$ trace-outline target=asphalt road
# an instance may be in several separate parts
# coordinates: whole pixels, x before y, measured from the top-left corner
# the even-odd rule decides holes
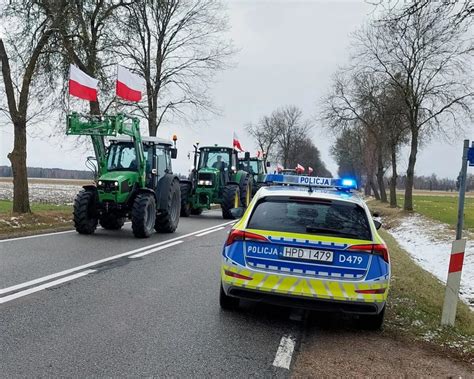
[[[290,370],[277,366],[282,341],[289,338],[296,342],[301,329],[300,316],[289,309],[245,303],[238,311],[222,312],[218,303],[220,256],[222,245],[231,226],[222,219],[219,211],[210,211],[199,217],[182,218],[177,232],[173,234],[156,234],[145,240],[135,239],[128,224],[122,231],[114,232],[99,229],[93,236],[82,236],[72,232],[0,241],[0,377],[61,376],[148,376],[207,377],[290,376]]]

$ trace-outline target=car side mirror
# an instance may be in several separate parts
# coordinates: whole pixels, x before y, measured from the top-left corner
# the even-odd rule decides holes
[[[245,211],[243,207],[240,207],[236,208],[232,208],[231,207],[230,212],[234,218],[241,218],[243,216],[244,212]]]
[[[271,164],[268,160],[266,163],[266,167],[270,167],[271,165]]]
[[[250,152],[245,152],[244,155],[245,160],[249,160],[250,158]]]
[[[382,227],[382,223],[381,222],[377,220],[373,220],[374,222],[374,224],[377,230],[378,230]]]
[[[178,158],[177,157],[177,148],[171,148],[170,150],[171,154],[171,158],[174,159]]]

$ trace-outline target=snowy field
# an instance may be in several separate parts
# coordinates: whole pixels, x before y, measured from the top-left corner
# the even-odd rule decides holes
[[[444,283],[446,282],[452,241],[455,237],[455,232],[449,229],[447,225],[437,222],[417,214],[403,218],[399,226],[392,228],[388,230],[398,242],[403,249],[407,251],[418,264],[426,270],[433,274]],[[468,239],[466,247],[461,283],[461,298],[466,302],[474,309],[474,241]]]
[[[81,185],[47,183],[29,183],[29,191],[30,201],[37,203],[60,204],[72,204],[76,195],[81,189]],[[12,200],[13,196],[13,187],[12,183],[6,182],[0,182],[0,200]]]

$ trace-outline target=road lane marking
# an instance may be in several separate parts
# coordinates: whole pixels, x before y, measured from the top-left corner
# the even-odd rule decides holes
[[[273,366],[283,368],[289,370],[293,353],[294,351],[296,339],[290,335],[288,336],[284,336],[282,337],[273,362]]]
[[[158,251],[163,250],[170,247],[183,243],[185,241],[180,240],[178,241],[176,241],[163,246],[158,247],[141,253],[135,254],[131,256],[127,257],[132,259],[135,258],[139,258]]]
[[[98,260],[79,266],[42,277],[26,282],[2,289],[0,289],[0,295],[13,291],[28,287],[32,285],[40,283],[59,277],[92,267],[104,263],[120,258],[131,255],[163,245],[195,235],[221,226],[226,226],[235,222],[235,221],[228,222],[203,229],[164,241],[159,242],[151,245],[139,248],[126,252],[109,257]]]
[[[22,291],[0,298],[0,304],[1,304],[23,297],[45,289],[59,285],[63,283],[71,281],[90,274],[96,272],[96,270],[86,270],[73,275],[67,276],[51,282],[46,283],[36,287],[30,288],[26,290]]]
[[[75,230],[66,230],[68,231],[64,231],[48,233],[33,235],[21,237],[12,238],[8,239],[2,239],[1,238],[0,243],[7,242],[16,241],[21,240],[47,236],[64,234],[69,233],[75,232]]]
[[[196,237],[200,237],[217,231],[224,229],[223,225],[222,227],[221,227],[207,231],[196,235]]]

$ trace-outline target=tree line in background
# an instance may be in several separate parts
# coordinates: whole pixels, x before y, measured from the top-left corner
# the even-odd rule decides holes
[[[62,179],[79,179],[92,180],[94,177],[92,171],[80,170],[71,170],[55,168],[28,167],[27,167],[27,173],[29,178],[39,178]],[[12,168],[8,166],[0,166],[0,177],[13,177]]]
[[[269,115],[264,116],[256,123],[251,123],[246,126],[247,133],[253,138],[259,151],[263,152],[264,160],[276,163],[278,162],[285,168],[293,169],[299,164],[306,168],[312,167],[316,176],[332,176],[321,159],[320,152],[311,139],[311,131],[314,126],[312,122],[303,118],[303,113],[301,109],[295,106],[285,106],[274,111]]]
[[[410,152],[403,182],[405,191],[404,210],[413,210],[412,192],[415,182],[415,167],[419,148],[435,136],[448,136],[454,132],[462,130],[465,121],[472,117],[471,108],[474,94],[473,87],[472,66],[474,49],[472,27],[472,5],[459,5],[454,2],[441,2],[423,1],[412,3],[382,2],[377,6],[382,8],[381,16],[370,22],[354,34],[350,64],[335,74],[331,93],[324,99],[320,120],[338,136],[331,152],[339,166],[339,175],[352,175],[364,184],[366,194],[374,193],[377,198],[387,203],[385,176],[389,175],[390,206],[397,207],[396,193],[398,173],[397,158],[401,147],[407,145]]]
[[[196,117],[201,111],[216,112],[208,91],[216,72],[225,68],[227,60],[234,52],[233,46],[224,33],[228,30],[227,16],[220,0],[177,0],[157,1],[135,0],[87,0],[77,1],[55,0],[20,0],[14,1],[0,0],[0,23],[3,27],[0,48],[1,79],[0,84],[0,111],[13,124],[14,146],[8,157],[11,162],[14,186],[13,197],[13,211],[20,213],[30,212],[26,159],[27,155],[27,127],[42,120],[53,124],[52,114],[62,107],[61,122],[68,103],[67,88],[69,65],[74,64],[87,74],[98,79],[100,83],[100,99],[89,103],[89,111],[93,114],[104,112],[112,104],[116,63],[124,65],[143,78],[146,85],[146,97],[132,110],[135,114],[146,118],[150,135],[156,135],[159,124],[171,118],[187,119]],[[121,104],[116,102],[116,106],[121,109]]]

